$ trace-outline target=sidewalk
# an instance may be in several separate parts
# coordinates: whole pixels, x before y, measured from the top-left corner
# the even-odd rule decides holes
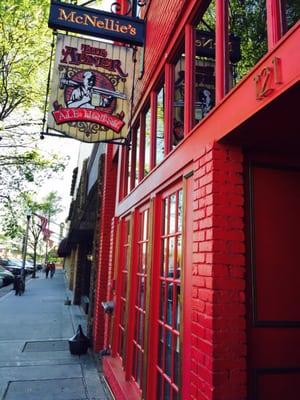
[[[0,400],[105,400],[109,398],[106,394],[102,385],[99,372],[91,354],[87,354],[79,357],[69,354],[68,339],[73,336],[78,324],[82,325],[84,332],[86,332],[86,321],[78,306],[63,305],[67,295],[63,271],[58,269],[53,279],[45,279],[43,274],[39,273],[38,278],[29,280],[26,285],[26,290],[23,296],[15,296],[13,290],[0,298]]]

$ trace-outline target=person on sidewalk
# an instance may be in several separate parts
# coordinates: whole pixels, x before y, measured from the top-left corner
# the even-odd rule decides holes
[[[51,265],[48,261],[45,267],[45,278],[49,278],[48,277],[50,270],[50,265]]]
[[[50,277],[53,278],[53,275],[54,277],[56,267],[54,262],[53,261],[50,265]]]

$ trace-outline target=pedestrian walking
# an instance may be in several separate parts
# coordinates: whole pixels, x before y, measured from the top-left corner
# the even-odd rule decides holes
[[[48,261],[45,267],[45,278],[49,278],[48,277],[50,270],[50,264]]]
[[[53,278],[53,275],[54,277],[56,267],[54,262],[53,261],[50,265],[50,277]]]

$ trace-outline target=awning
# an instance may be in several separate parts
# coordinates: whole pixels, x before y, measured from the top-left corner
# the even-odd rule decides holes
[[[57,254],[60,257],[66,257],[70,255],[71,253],[71,244],[68,238],[63,238],[58,247]]]

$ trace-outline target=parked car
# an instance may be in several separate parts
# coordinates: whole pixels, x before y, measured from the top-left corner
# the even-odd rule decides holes
[[[21,273],[22,265],[22,261],[15,259],[2,259],[0,265],[4,267],[5,269],[9,271],[15,275],[19,275]]]
[[[0,266],[0,279],[2,279],[2,285],[5,286],[9,284],[13,283],[14,279],[14,274],[9,271],[2,266]]]
[[[3,258],[0,263],[4,268],[11,272],[15,275],[19,275],[21,272],[22,267],[23,265],[23,261],[18,259],[7,259],[3,260]],[[33,272],[33,266],[30,262],[26,261],[25,264],[25,272],[28,274]]]
[[[34,270],[34,266],[32,262],[28,261],[26,261],[25,264],[25,269],[27,273],[32,273]]]

